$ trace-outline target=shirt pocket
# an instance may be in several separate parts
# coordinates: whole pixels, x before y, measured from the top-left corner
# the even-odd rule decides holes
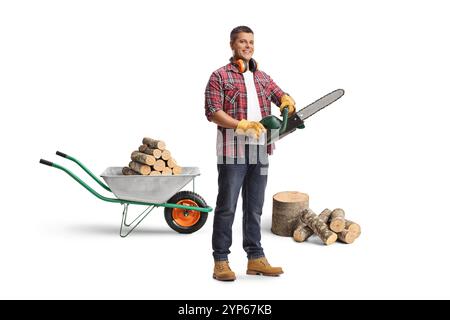
[[[233,84],[229,83],[225,83],[224,88],[224,111],[230,115],[235,117],[236,113],[238,98],[240,93],[239,88],[235,87]]]
[[[270,87],[268,82],[264,83],[263,82],[262,95],[263,101],[263,105],[264,109],[267,114],[270,114],[270,110],[273,94],[274,94],[272,89]]]

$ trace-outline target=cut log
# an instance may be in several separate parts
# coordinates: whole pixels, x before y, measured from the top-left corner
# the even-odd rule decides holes
[[[161,171],[160,172],[165,168],[165,162],[163,160],[159,159],[160,160],[157,160],[153,166],[153,169],[157,171]]]
[[[167,160],[166,163],[167,167],[172,168],[174,168],[177,164],[175,160],[176,159],[171,158]]]
[[[272,226],[271,231],[275,234],[281,236],[293,236],[293,233],[298,224],[298,218],[301,211],[309,208],[309,197],[307,194],[295,191],[287,191],[276,193],[273,197]]]
[[[128,167],[123,167],[122,172],[123,175],[140,175],[140,173],[136,172],[130,168]]]
[[[161,173],[163,174],[161,175],[172,175],[172,169],[167,167],[164,167]]]
[[[311,209],[306,209],[301,212],[301,220],[311,228],[314,232],[316,234],[320,237],[324,244],[329,245],[333,243],[337,240],[337,234],[332,231],[328,228],[327,224],[318,217]]]
[[[346,229],[339,233],[338,234],[338,239],[342,242],[349,244],[353,243],[355,240],[356,239],[360,236],[361,232],[359,232],[351,231]]]
[[[307,240],[310,236],[314,234],[314,231],[303,222],[299,216],[297,223],[297,226],[294,231],[293,233],[293,237],[295,241],[299,242],[303,242]],[[328,220],[330,216],[331,212],[332,211],[328,209],[324,209],[319,215],[319,219],[326,223]]]
[[[165,160],[169,160],[171,158],[171,154],[169,150],[165,149],[167,150],[163,150],[161,156],[162,159]]]
[[[182,167],[178,166],[174,166],[172,169],[172,171],[174,175],[178,175],[182,173]]]
[[[131,155],[131,160],[144,164],[149,165],[154,165],[156,161],[155,157],[154,156],[139,152],[140,151],[133,151]]]
[[[160,176],[161,174],[161,172],[159,171],[153,171],[148,175],[153,176]]]
[[[361,233],[361,229],[360,225],[352,221],[348,220],[346,220],[345,223],[345,230],[346,230],[357,233]]]
[[[331,215],[332,211],[327,208],[325,209],[320,213],[318,217],[319,217],[320,220],[326,223],[328,223],[329,219]]]
[[[303,222],[302,222],[300,217],[298,217],[297,226],[294,231],[293,233],[293,237],[295,241],[299,242],[303,242],[307,240],[310,236],[314,234],[314,233],[311,228],[310,228]]]
[[[132,161],[129,163],[129,167],[133,170],[143,175],[149,175],[151,171],[151,167],[147,165],[138,162]]]
[[[141,152],[152,156],[156,158],[154,159],[158,159],[161,157],[162,151],[159,149],[151,148],[147,145],[144,144],[139,147],[139,151]]]
[[[335,233],[342,232],[345,228],[345,211],[339,208],[335,209],[331,212],[331,216],[329,226],[332,231],[337,232]]]
[[[161,140],[156,140],[148,137],[144,137],[142,143],[147,145],[151,148],[157,149],[164,150],[166,145],[165,146],[165,142]]]

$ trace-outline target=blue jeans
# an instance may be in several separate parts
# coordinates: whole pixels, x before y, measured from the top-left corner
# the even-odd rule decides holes
[[[243,247],[247,254],[247,259],[253,259],[265,256],[261,244],[261,218],[264,201],[265,190],[267,183],[268,157],[264,146],[257,147],[263,151],[255,157],[254,152],[249,155],[249,147],[246,145],[246,150],[245,161],[239,161],[236,159],[231,159],[234,163],[230,163],[230,159],[223,159],[222,164],[218,163],[218,184],[219,188],[214,217],[212,241],[213,253],[214,260],[219,261],[228,260],[228,256],[232,242],[232,227],[234,220],[237,203],[240,191],[242,188],[243,212]]]

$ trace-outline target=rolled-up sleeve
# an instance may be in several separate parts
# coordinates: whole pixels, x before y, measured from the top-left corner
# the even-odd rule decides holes
[[[217,72],[213,72],[211,76],[205,90],[205,114],[208,120],[211,121],[213,116],[216,111],[222,110],[223,106],[224,98],[223,90],[221,88],[221,80],[220,76]]]
[[[281,102],[281,97],[286,93],[278,87],[278,86],[273,80],[270,76],[268,76],[269,80],[269,84],[268,89],[270,91],[271,95],[271,101],[278,106],[280,106]]]

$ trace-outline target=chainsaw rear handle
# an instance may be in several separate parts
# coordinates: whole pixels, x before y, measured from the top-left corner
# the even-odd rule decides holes
[[[288,114],[289,110],[288,108],[284,108],[282,112],[282,121],[279,133],[280,135],[286,131],[288,122]]]
[[[277,117],[273,115],[270,115],[263,118],[260,122],[266,129],[277,130],[279,130],[278,131],[280,135],[287,130],[289,116],[288,112],[289,112],[288,108],[284,108],[282,112],[282,118],[281,120]]]

